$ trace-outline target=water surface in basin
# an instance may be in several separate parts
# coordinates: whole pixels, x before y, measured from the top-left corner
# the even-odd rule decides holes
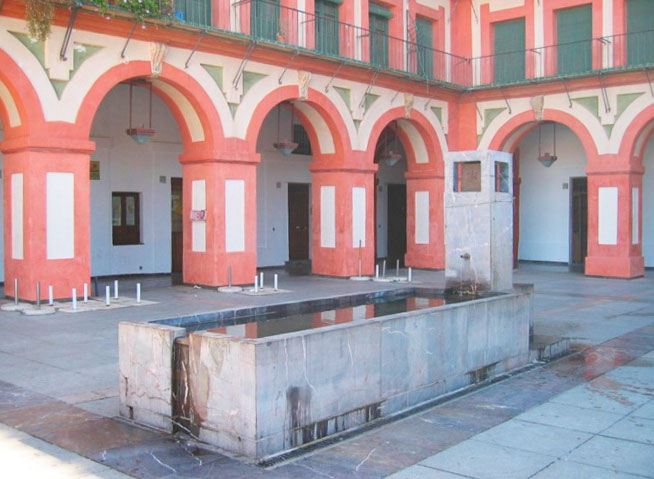
[[[378,317],[440,306],[445,304],[466,301],[473,299],[468,297],[445,297],[441,294],[435,293],[411,293],[399,296],[395,294],[391,297],[362,298],[351,305],[327,309],[317,306],[301,313],[291,314],[281,311],[276,311],[239,318],[235,323],[227,324],[224,320],[191,324],[185,326],[188,332],[205,330],[237,337],[254,339],[311,329],[326,327],[338,324],[358,322]]]

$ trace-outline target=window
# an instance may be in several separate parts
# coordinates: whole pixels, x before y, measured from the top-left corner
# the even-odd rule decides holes
[[[525,22],[524,18],[511,20],[493,23],[494,51],[493,77],[496,84],[502,84],[514,82],[525,79]]]
[[[509,164],[505,162],[495,162],[495,192],[508,193],[509,191]]]
[[[481,192],[481,162],[455,162],[453,170],[453,188],[455,192]]]
[[[211,26],[212,22],[211,15],[211,0],[174,0],[174,13],[176,18],[181,21],[191,24],[201,26]]]
[[[140,244],[140,194],[129,192],[112,192],[112,236],[114,245],[127,245]]]
[[[321,53],[331,55],[339,55],[339,26],[338,22],[339,16],[339,0],[316,0],[315,4],[316,22],[315,30],[316,40],[316,50]]]
[[[627,61],[628,65],[641,65],[654,63],[654,29],[654,1],[650,0],[628,0],[626,4],[627,12]]]
[[[369,7],[370,46],[370,61],[372,65],[380,67],[388,67],[388,54],[389,50],[388,45],[388,23],[391,16],[390,11],[386,8],[370,2]]]
[[[575,74],[588,72],[592,70],[592,6],[589,4],[578,7],[556,10],[557,40],[557,70],[559,75]]]
[[[258,38],[273,41],[283,41],[284,33],[281,28],[280,21],[280,9],[279,0],[253,0],[251,7],[251,34]]]
[[[304,127],[300,124],[293,124],[293,142],[298,144],[298,146],[293,152],[293,154],[306,155],[312,155],[311,147],[308,135]]]
[[[418,17],[416,20],[416,38],[417,60],[417,74],[426,78],[433,78],[434,74],[433,69],[433,25],[430,20]]]

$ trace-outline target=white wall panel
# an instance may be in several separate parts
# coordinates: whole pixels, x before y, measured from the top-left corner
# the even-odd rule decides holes
[[[46,176],[46,255],[47,259],[69,259],[74,257],[74,243],[75,229],[74,220],[75,216],[74,201],[74,174],[65,172],[48,172]]]
[[[206,210],[206,180],[192,180],[191,203],[191,210]],[[192,221],[192,252],[206,252],[206,221]]]
[[[225,180],[225,226],[226,252],[241,252],[245,250],[245,180]]]
[[[642,210],[641,214],[642,222],[642,243],[643,255],[645,259],[645,266],[654,268],[654,137],[651,137],[645,148],[643,157],[645,172],[643,177],[642,192]]]
[[[429,191],[417,191],[415,194],[415,244],[429,244],[430,237],[429,232]]]
[[[637,245],[639,242],[639,236],[640,232],[639,223],[640,218],[639,205],[639,187],[633,187],[632,190],[632,244]]]
[[[366,190],[362,187],[352,187],[352,246],[356,248],[366,246],[366,233],[365,229],[366,223]]]
[[[11,233],[12,243],[11,247],[13,259],[23,259],[23,211],[24,207],[23,188],[23,173],[11,174],[11,223],[12,229]]]
[[[321,214],[320,223],[320,235],[321,247],[328,248],[334,248],[336,244],[336,234],[335,193],[335,186],[321,186],[320,193],[321,204],[320,207]]]
[[[598,190],[598,243],[604,245],[616,245],[618,234],[618,187],[600,187]]]

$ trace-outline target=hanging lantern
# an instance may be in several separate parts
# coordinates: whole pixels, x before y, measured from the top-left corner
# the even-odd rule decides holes
[[[280,140],[280,121],[281,103],[277,107],[277,142],[273,143],[273,147],[284,156],[289,156],[298,147],[298,143],[293,142],[287,139]],[[294,118],[294,112],[293,105],[291,102],[291,131],[293,130]]]
[[[155,131],[152,127],[152,86],[151,82],[148,82],[149,90],[148,125],[147,129],[143,124],[141,127],[132,127],[132,111],[133,89],[134,82],[130,80],[129,87],[129,127],[126,131],[127,135],[131,137],[136,143],[141,144],[147,143],[155,133]]]
[[[394,166],[402,159],[402,155],[399,152],[399,148],[397,142],[397,135],[393,126],[390,131],[394,133],[393,140],[391,147],[389,147],[388,142],[388,138],[389,132],[384,136],[384,140],[385,144],[382,152],[379,157],[379,160],[383,162],[389,166]]]
[[[542,124],[539,124],[539,132],[538,155],[538,161],[546,167],[550,167],[558,158],[556,154],[556,123],[552,121],[553,129],[553,153],[546,152],[542,154]]]

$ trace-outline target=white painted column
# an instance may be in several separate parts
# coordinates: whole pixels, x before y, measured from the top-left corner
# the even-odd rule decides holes
[[[23,173],[11,174],[11,250],[13,259],[23,259],[24,251],[23,234],[24,236],[24,209],[23,186]]]
[[[618,239],[618,187],[600,187],[598,190],[598,244],[603,245],[617,245]]]
[[[415,244],[429,244],[430,239],[429,230],[429,191],[417,191],[415,194]]]
[[[46,176],[46,255],[47,259],[70,259],[74,257],[75,221],[74,194],[74,174],[65,172],[48,172]]]
[[[352,187],[352,246],[355,248],[366,246],[366,189],[362,187]]]
[[[335,186],[328,185],[320,187],[320,246],[326,248],[335,248],[336,244],[336,216],[335,212],[336,208],[335,197]]]

